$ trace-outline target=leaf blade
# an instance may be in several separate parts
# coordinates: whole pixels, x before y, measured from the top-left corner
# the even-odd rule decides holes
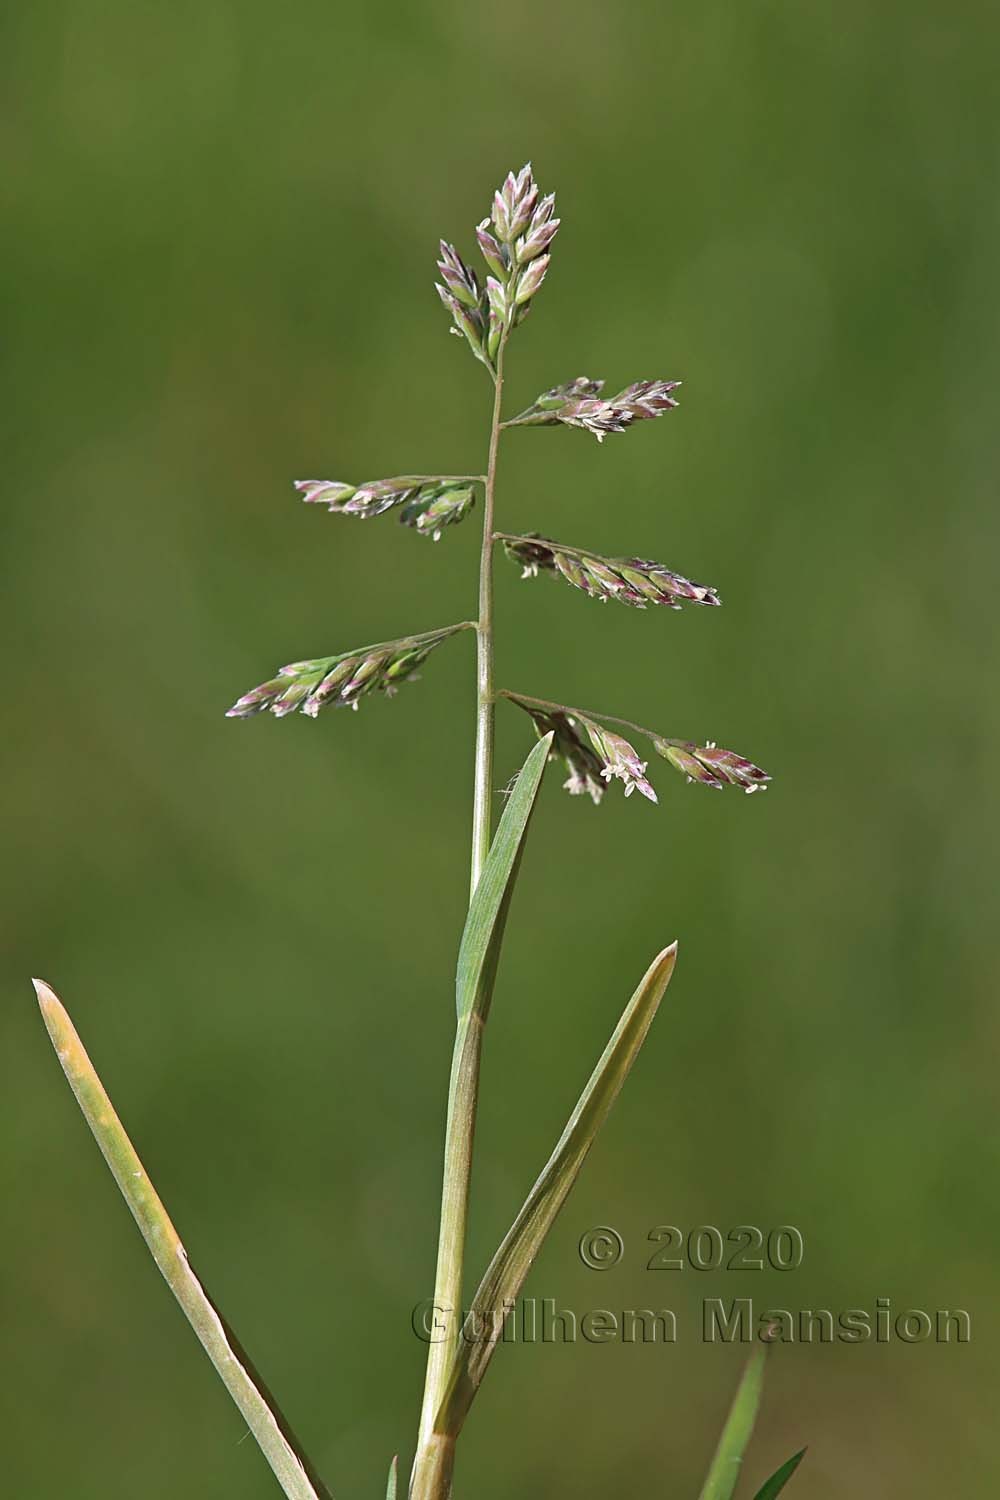
[[[763,1346],[752,1354],[746,1365],[698,1500],[731,1500],[738,1480],[744,1453],[751,1437],[761,1399],[767,1348]]]
[[[776,1470],[757,1492],[753,1500],[775,1500],[801,1462],[806,1452],[806,1448],[802,1448]]]
[[[467,1325],[474,1335],[462,1340],[447,1391],[435,1422],[435,1432],[457,1436],[484,1376],[502,1329],[503,1311],[518,1295],[546,1236],[573,1185],[587,1155],[616,1098],[643,1043],[674,968],[677,946],[674,942],[656,956],[637,987],[577,1103],[549,1159],[487,1269],[472,1304]],[[486,1337],[474,1332],[487,1328]]]
[[[56,994],[43,980],[33,980],[40,1009],[51,1040],[72,1091],[153,1258],[260,1447],[288,1500],[330,1500],[330,1494],[314,1471],[275,1402],[190,1265],[186,1251],[129,1138],[69,1016]]]
[[[552,734],[547,734],[529,753],[508,800],[472,898],[460,945],[456,978],[456,1004],[459,1021],[474,1013],[485,1019],[492,995],[507,916],[531,817],[552,743]]]
[[[387,1485],[386,1500],[396,1500],[397,1493],[398,1471],[398,1454],[393,1459],[390,1466]]]

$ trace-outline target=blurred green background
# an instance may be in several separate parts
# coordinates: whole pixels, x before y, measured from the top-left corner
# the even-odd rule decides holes
[[[676,1347],[509,1348],[498,1358],[462,1441],[460,1493],[498,1497],[696,1494],[743,1356],[697,1337],[701,1298],[752,1296],[758,1305],[967,1308],[970,1345],[786,1347],[773,1360],[747,1488],[803,1442],[810,1455],[789,1492],[818,1499],[991,1493],[1000,1483],[992,1313],[999,1292],[994,958],[996,405],[998,370],[996,18],[977,2],[661,5],[294,4],[44,0],[7,9],[0,24],[4,209],[4,805],[4,1490],[28,1497],[272,1497],[277,1488],[147,1257],[54,1063],[27,982],[38,971],[61,991],[200,1269],[341,1499],[382,1494],[388,1457],[411,1452],[424,1356],[408,1317],[431,1284],[455,955],[466,893],[472,737],[472,638],[450,642],[396,701],[311,721],[228,723],[222,710],[281,662],[445,624],[474,610],[476,522],[431,545],[387,519],[361,524],[302,507],[290,480],[482,467],[490,383],[447,328],[431,284],[439,234],[470,250],[494,184],[529,156],[564,217],[548,282],[509,356],[511,410],[572,375],[682,377],[682,410],[602,446],[573,431],[511,433],[501,457],[500,523],[609,551],[651,556],[720,588],[724,610],[635,614],[498,566],[499,682],[745,750],[776,775],[767,797],[713,796],[658,765],[659,808],[613,792],[598,810],[547,785],[525,862],[487,1046],[470,1267],[482,1267],[542,1161],[634,982],[657,947],[679,936],[681,963],[649,1044],[527,1288],[571,1308],[673,1306],[682,1330]],[[806,1256],[795,1273],[646,1272],[652,1226],[797,1224]],[[613,1272],[586,1271],[575,1245],[592,1224],[617,1226],[627,1253]],[[500,718],[498,781],[515,772],[532,735],[512,708]]]

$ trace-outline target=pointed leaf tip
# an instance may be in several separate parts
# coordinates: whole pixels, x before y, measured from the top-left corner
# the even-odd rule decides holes
[[[678,951],[678,941],[674,940],[662,950],[653,961],[654,966],[669,966],[671,972],[675,964]]]
[[[808,1449],[804,1447],[782,1465],[775,1472],[757,1492],[753,1500],[775,1500],[787,1483],[801,1462]]]
[[[699,1500],[731,1500],[737,1484],[744,1455],[754,1428],[762,1394],[764,1371],[769,1345],[765,1343],[751,1355],[745,1366],[737,1391],[731,1406]]]
[[[396,1500],[397,1492],[398,1470],[398,1454],[393,1459],[390,1467],[387,1486],[386,1496],[386,1500]]]

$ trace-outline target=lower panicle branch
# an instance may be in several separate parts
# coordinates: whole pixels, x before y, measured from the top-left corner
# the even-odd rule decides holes
[[[647,765],[629,741],[605,726],[617,724],[650,741],[653,750],[691,781],[720,789],[730,784],[750,793],[766,789],[770,775],[741,754],[720,748],[712,740],[703,744],[681,739],[669,739],[639,725],[612,715],[599,714],[503,690],[498,694],[529,714],[540,737],[549,732],[555,734],[550,757],[563,759],[570,776],[564,787],[572,794],[586,794],[599,804],[607,783],[617,778],[624,782],[626,798],[636,789],[650,801],[657,801],[656,793],[646,778]]]

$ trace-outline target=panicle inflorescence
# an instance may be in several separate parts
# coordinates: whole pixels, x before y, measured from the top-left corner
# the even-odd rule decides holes
[[[376,691],[392,696],[401,682],[411,677],[434,648],[453,634],[474,626],[465,622],[439,630],[360,648],[338,655],[294,662],[279,669],[277,675],[248,692],[228,710],[227,717],[246,718],[267,710],[280,718],[298,710],[314,719],[324,707],[356,707],[363,696]]]
[[[498,534],[508,556],[522,566],[522,577],[536,576],[541,571],[560,576],[575,587],[603,602],[612,599],[640,609],[651,603],[677,610],[685,603],[716,606],[722,602],[716,590],[693,582],[657,563],[637,558],[607,558],[588,550],[571,547],[533,533],[517,536]]]
[[[528,163],[516,174],[510,173],[495,194],[491,214],[476,227],[477,241],[490,273],[481,288],[477,275],[463,261],[456,248],[443,240],[440,245],[438,294],[452,317],[455,332],[465,337],[477,358],[495,374],[497,356],[505,336],[526,317],[532,299],[543,283],[550,263],[549,248],[561,223],[554,215],[555,195],[541,196]]]
[[[603,381],[578,376],[575,380],[548,389],[530,406],[504,424],[508,427],[530,425],[555,425],[561,423],[590,431],[600,442],[609,433],[622,433],[636,421],[649,420],[677,407],[679,403],[671,394],[682,382],[663,380],[640,380],[628,386],[614,396],[602,398]]]
[[[611,716],[596,716],[565,705],[554,704],[504,691],[500,696],[507,698],[530,715],[540,738],[550,731],[555,732],[550,757],[563,759],[570,774],[564,787],[572,794],[589,794],[596,805],[604,791],[602,783],[617,779],[624,781],[626,798],[635,790],[654,803],[657,795],[646,778],[647,764],[629,741],[597,720]],[[612,718],[611,722],[622,723],[633,732],[649,740],[655,750],[690,780],[717,788],[730,784],[749,792],[765,789],[770,776],[749,760],[733,752],[719,749],[712,741],[703,746],[690,741],[664,738],[649,730]]]
[[[490,215],[477,226],[476,236],[488,273],[481,279],[449,241],[440,241],[437,290],[455,326],[497,381],[499,354],[509,334],[524,317],[550,266],[550,248],[559,228],[554,195],[541,195],[529,164],[507,177],[494,195]],[[553,732],[552,756],[564,759],[569,773],[567,789],[599,801],[608,782],[617,779],[653,802],[657,796],[646,777],[647,763],[612,723],[649,740],[655,752],[692,781],[717,788],[732,784],[750,793],[765,788],[770,776],[748,759],[714,744],[667,738],[623,720],[519,695],[503,694],[531,715],[539,735]],[[268,710],[280,717],[298,710],[314,717],[322,706],[354,706],[366,692],[392,692],[440,642],[467,624],[334,656],[293,663],[240,699],[229,714],[240,718]],[[604,602],[613,599],[635,608],[720,604],[718,593],[654,561],[637,557],[609,557],[531,532],[516,534],[492,533],[527,577],[545,572]],[[395,510],[401,522],[437,540],[445,528],[464,519],[474,504],[475,484],[486,483],[486,476],[405,475],[354,485],[340,481],[304,480],[295,483],[306,503],[325,504],[331,512],[367,519]],[[604,395],[604,382],[582,376],[547,389],[527,408],[500,427],[569,425],[591,432],[599,440],[675,408],[678,380],[637,380],[611,396]]]
[[[466,479],[459,480],[430,476],[401,476],[396,478],[367,482],[357,487],[339,482],[312,480],[294,481],[305,502],[326,505],[331,513],[351,515],[364,519],[372,518],[398,508],[400,523],[416,528],[418,533],[439,540],[444,528],[464,520],[474,504],[474,481]]]

